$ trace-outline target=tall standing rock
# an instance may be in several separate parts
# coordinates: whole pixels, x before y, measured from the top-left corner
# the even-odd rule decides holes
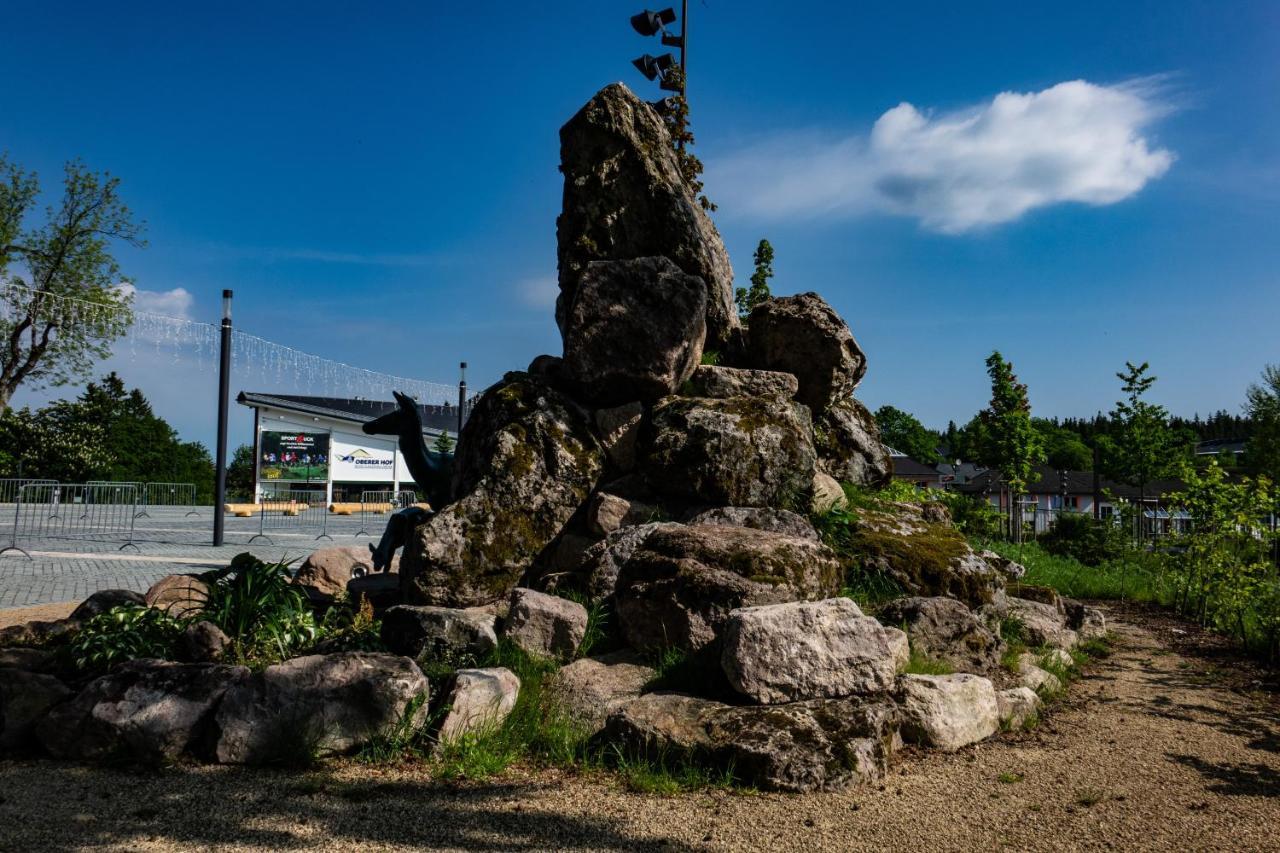
[[[739,325],[733,299],[733,270],[721,238],[681,174],[669,132],[657,111],[618,82],[603,88],[561,130],[561,170],[564,176],[563,210],[557,222],[560,295],[557,300],[556,320],[564,333],[581,280],[589,262],[666,256],[686,273],[703,279],[707,292],[705,311],[708,349],[722,349],[730,344]]]
[[[603,455],[586,412],[540,378],[513,372],[483,393],[461,434],[455,464],[454,493],[461,497],[418,528],[407,541],[401,564],[401,588],[407,603],[466,607],[494,602],[509,594],[533,559],[558,535],[594,487],[603,469]]]
[[[593,405],[610,407],[636,400],[649,404],[676,391],[693,373],[701,358],[706,331],[706,288],[701,279],[684,273],[664,256],[618,261],[597,261],[589,263],[579,280],[577,293],[564,324],[563,374],[580,397]]]

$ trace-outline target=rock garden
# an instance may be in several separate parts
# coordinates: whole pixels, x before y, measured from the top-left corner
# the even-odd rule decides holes
[[[293,568],[240,556],[223,572],[165,577],[144,596],[118,591],[96,593],[66,620],[0,630],[0,750],[87,761],[290,764],[350,753],[374,761],[416,756],[450,773],[473,774],[519,759],[678,769],[773,791],[812,791],[880,782],[906,746],[952,751],[1035,722],[1042,704],[1061,692],[1090,648],[1104,641],[1107,626],[1098,610],[1021,583],[1022,566],[971,546],[947,504],[919,502],[889,484],[892,466],[870,414],[854,395],[868,364],[847,323],[814,292],[766,300],[740,320],[733,304],[732,268],[719,234],[682,177],[665,123],[653,107],[617,83],[599,92],[560,131],[565,200],[557,225],[562,356],[543,355],[484,392],[458,441],[452,501],[412,531],[390,573],[373,573],[368,552],[328,548]]]

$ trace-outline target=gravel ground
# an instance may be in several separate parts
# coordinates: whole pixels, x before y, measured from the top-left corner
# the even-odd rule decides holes
[[[51,621],[67,617],[78,605],[79,601],[68,601],[14,608],[0,610],[0,629],[32,621]]]
[[[1067,849],[1280,849],[1280,702],[1252,676],[1252,669],[1178,641],[1190,632],[1128,614],[1114,625],[1119,639],[1115,655],[1096,664],[1034,732],[1003,737],[953,755],[907,753],[883,788],[800,796],[705,791],[668,798],[627,793],[609,775],[517,770],[490,784],[465,786],[432,783],[416,768],[370,768],[348,763],[296,774],[232,768],[178,768],[155,771],[106,770],[46,762],[0,763],[0,849],[406,850],[683,849],[749,850],[772,849],[1056,850]]]

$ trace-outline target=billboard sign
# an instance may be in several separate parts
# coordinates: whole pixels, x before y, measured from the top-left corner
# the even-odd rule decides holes
[[[260,480],[267,481],[311,482],[328,480],[329,453],[329,433],[290,431],[262,431],[260,446]]]
[[[362,440],[352,436],[335,434],[332,443],[332,472],[334,481],[391,483],[395,477],[396,451],[392,445],[382,446],[367,439]]]

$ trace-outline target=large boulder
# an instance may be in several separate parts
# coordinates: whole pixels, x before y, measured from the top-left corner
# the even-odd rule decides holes
[[[782,705],[728,708],[709,713],[706,724],[717,762],[732,769],[736,777],[761,789],[794,792],[841,789],[856,784],[876,784],[885,779],[897,732],[897,711],[891,700],[854,698],[805,701]]]
[[[1047,646],[1053,648],[1069,650],[1075,647],[1079,641],[1079,634],[1067,626],[1067,618],[1064,612],[1053,605],[1012,596],[1009,596],[1003,610],[1003,616],[1017,621],[1020,625],[1022,638],[1027,645],[1033,647]]]
[[[793,374],[781,372],[708,365],[700,365],[693,372],[682,394],[688,396],[724,399],[743,396],[775,396],[790,400],[798,392],[798,381]]]
[[[603,741],[616,747],[624,754],[644,756],[656,760],[678,761],[708,756],[714,744],[707,730],[707,722],[712,713],[728,707],[719,702],[671,692],[645,693],[619,707],[609,715],[599,736]]]
[[[49,709],[71,698],[73,692],[57,678],[51,675],[13,668],[0,667],[0,754],[30,751],[36,744],[34,736],[37,723]]]
[[[898,676],[897,697],[901,710],[901,732],[904,740],[949,751],[983,740],[999,730],[1000,722],[999,705],[995,689],[990,679],[970,674],[936,675],[910,675]]]
[[[621,568],[655,530],[672,529],[681,526],[673,522],[652,522],[646,524],[622,527],[588,548],[584,554],[578,573],[589,597],[594,603],[614,596]]]
[[[834,510],[846,510],[849,505],[848,498],[840,484],[830,475],[820,469],[815,471],[810,508],[811,515],[820,516],[824,515]]]
[[[647,484],[658,494],[692,503],[716,506],[773,506],[805,511],[809,504],[816,458],[812,440],[812,424],[806,407],[778,397],[690,398],[670,397],[657,404],[641,433],[642,469]]]
[[[665,122],[652,105],[639,99],[625,86],[617,82],[602,89],[560,130],[561,170],[564,176],[563,209],[557,221],[557,234],[560,294],[556,306],[556,319],[562,331],[567,330],[582,278],[590,262],[665,256],[688,275],[700,277],[706,289],[705,312],[708,349],[723,349],[733,341],[739,327],[734,301],[732,265],[719,235],[684,178]]]
[[[179,640],[179,650],[183,660],[193,663],[216,663],[222,659],[232,644],[231,638],[215,624],[206,620],[191,622],[184,630]]]
[[[615,611],[624,636],[632,647],[641,649],[674,647],[697,651],[714,642],[731,611],[743,607],[834,597],[843,579],[838,561],[827,546],[813,540],[767,531],[715,525],[664,525],[651,531],[620,569],[615,594]]]
[[[865,616],[854,602],[844,597],[812,602],[799,602],[743,608],[731,612],[724,627],[721,664],[731,686],[754,702],[765,705],[821,698],[833,698],[884,691],[893,686],[897,664],[881,624],[873,618]]]
[[[205,581],[196,576],[185,574],[174,574],[162,578],[151,586],[144,597],[146,605],[162,610],[175,619],[183,619],[197,615],[205,608],[210,592],[210,587]]]
[[[594,487],[603,469],[603,456],[587,414],[562,393],[528,374],[512,374],[486,391],[476,405],[459,439],[453,492],[461,497],[411,533],[400,565],[404,602],[462,607],[491,603],[507,596],[536,556],[558,535]]]
[[[579,280],[576,292],[563,326],[564,340],[563,378],[574,388],[577,396],[595,406],[609,407],[637,400],[647,404],[674,393],[691,375],[701,359],[705,334],[706,287],[701,279],[686,274],[664,256],[588,263]]]
[[[318,600],[330,600],[346,592],[351,580],[371,574],[374,570],[372,554],[367,547],[348,546],[324,548],[314,551],[305,559],[294,578],[294,583],[303,586],[312,598]],[[390,572],[399,572],[399,554],[392,557]]]
[[[45,649],[18,647],[0,648],[0,668],[9,668],[41,673],[54,673],[58,668],[58,653],[52,649]]]
[[[54,646],[66,640],[80,628],[83,622],[67,618],[55,620],[34,620],[0,628],[0,648]]]
[[[915,651],[928,658],[945,662],[961,672],[989,672],[998,668],[1003,650],[1001,639],[963,603],[955,599],[943,597],[912,597],[889,602],[876,614],[884,624],[905,628]]]
[[[84,621],[114,608],[122,606],[145,606],[146,602],[145,597],[141,594],[132,590],[122,589],[109,589],[98,591],[92,594],[74,609],[68,618],[73,620]]]
[[[656,672],[637,652],[627,649],[592,658],[582,658],[558,670],[547,680],[545,689],[559,708],[590,730],[593,734],[599,732],[610,714],[633,699],[639,697],[647,684],[654,680]]]
[[[56,757],[82,760],[125,759],[149,762],[173,761],[186,754],[202,755],[207,749],[215,710],[226,693],[249,678],[248,668],[215,664],[183,664],[152,660],[136,660],[119,665],[114,671],[91,682],[71,701],[55,706],[37,725],[38,738],[47,751]]]
[[[714,525],[755,529],[778,533],[797,538],[819,542],[820,538],[810,522],[803,516],[790,510],[765,507],[719,507],[697,513],[687,522],[691,525]]]
[[[956,598],[974,608],[990,602],[1004,591],[1005,576],[974,552],[962,534],[949,524],[925,521],[918,506],[896,505],[887,510],[859,510],[851,535],[845,545],[842,555],[864,570],[872,570],[893,580],[908,594],[927,597],[944,596]]]
[[[508,614],[503,623],[503,636],[532,656],[555,659],[567,659],[572,657],[585,637],[589,614],[583,605],[560,597],[528,589],[516,588],[511,595]]]
[[[215,715],[219,734],[214,754],[221,763],[270,763],[344,753],[360,747],[374,737],[404,723],[409,730],[422,726],[427,717],[427,679],[411,659],[388,654],[348,652],[327,655],[304,656],[273,665],[230,687]]]
[[[447,710],[439,728],[437,740],[441,745],[453,743],[465,736],[479,734],[496,729],[504,722],[516,705],[521,685],[517,676],[506,668],[486,668],[482,669],[461,669],[456,673],[453,685],[444,705]]]
[[[494,615],[478,609],[463,609],[427,606],[398,605],[386,610],[381,621],[381,639],[389,651],[427,663],[463,664],[476,662],[497,648],[496,619]]]
[[[874,487],[886,486],[892,477],[892,458],[881,441],[879,429],[871,412],[856,399],[850,397],[834,402],[814,420],[815,447],[818,458],[818,469],[839,481]]]
[[[773,298],[760,303],[751,312],[748,323],[748,359],[752,367],[793,374],[798,380],[797,400],[809,407],[816,418],[835,402],[849,398],[866,371],[866,359],[843,319],[816,293],[803,293],[792,296]]]

